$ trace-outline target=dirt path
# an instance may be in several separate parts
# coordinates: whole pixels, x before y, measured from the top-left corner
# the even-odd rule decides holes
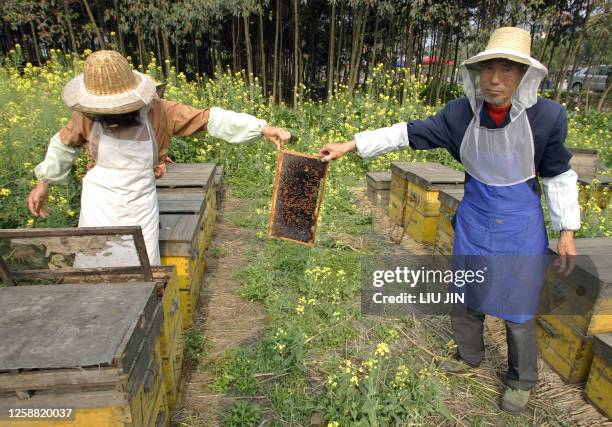
[[[207,265],[194,328],[202,332],[211,345],[204,361],[196,366],[191,366],[183,381],[181,410],[173,415],[174,425],[205,426],[220,426],[223,409],[234,401],[235,397],[211,392],[208,387],[213,379],[208,362],[214,359],[228,349],[248,344],[258,340],[266,327],[266,311],[258,304],[249,302],[234,294],[240,285],[232,276],[246,261],[245,252],[254,240],[250,230],[233,225],[227,218],[249,211],[245,201],[234,197],[226,190],[225,198],[219,211],[214,237],[206,259]]]

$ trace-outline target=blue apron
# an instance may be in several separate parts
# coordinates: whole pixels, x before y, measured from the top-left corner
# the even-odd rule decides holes
[[[517,323],[522,323],[533,318],[538,309],[540,292],[543,284],[548,242],[540,199],[526,182],[507,186],[493,186],[485,184],[466,174],[465,193],[456,213],[455,234],[453,253],[453,270],[464,269],[485,270],[485,282],[478,284],[467,284],[460,288],[451,286],[455,292],[464,296],[465,304],[471,309]]]

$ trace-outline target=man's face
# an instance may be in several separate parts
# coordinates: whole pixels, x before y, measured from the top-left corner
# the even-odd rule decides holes
[[[494,59],[483,62],[480,73],[480,85],[482,93],[486,101],[494,106],[498,107],[507,106],[511,104],[512,95],[518,86],[523,76],[526,67],[522,64],[503,59]]]

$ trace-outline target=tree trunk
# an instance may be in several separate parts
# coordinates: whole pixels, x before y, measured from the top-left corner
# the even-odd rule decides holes
[[[327,77],[327,97],[330,98],[333,92],[334,66],[334,61],[335,53],[334,49],[335,45],[336,9],[336,3],[332,3],[331,7],[330,22],[330,31],[328,47]]]
[[[608,84],[606,89],[602,95],[600,100],[597,106],[597,111],[600,112],[601,112],[602,109],[605,101],[612,87],[612,79],[610,79],[610,81]]]
[[[88,2],[88,0],[82,0],[85,9],[91,23],[94,28],[98,42],[100,46],[100,49],[106,49],[106,46],[101,32],[95,20]]]
[[[274,103],[278,102],[277,101],[277,95],[279,95],[278,88],[277,86],[279,81],[279,58],[280,54],[279,43],[280,32],[281,6],[281,0],[277,0],[276,5],[276,13],[275,34],[274,49],[273,72],[272,97]]]
[[[373,35],[373,39],[372,50],[370,60],[367,68],[366,69],[366,74],[364,80],[367,81],[368,75],[373,73],[373,71],[376,66],[376,60],[378,43],[378,39],[379,19],[378,14],[376,14]],[[370,94],[373,87],[373,84],[370,84],[370,88],[369,86],[368,91]]]
[[[139,23],[136,26],[137,43],[138,47],[138,53],[141,65],[142,63],[143,65],[143,70],[145,67],[144,44],[142,38],[142,36]],[[163,61],[160,54],[159,62]]]
[[[119,7],[119,2],[118,0],[114,0],[114,6],[116,26],[116,30],[119,41],[119,49],[121,53],[125,56],[126,52],[124,40],[123,33],[121,29],[120,20],[121,15]]]
[[[175,43],[175,70],[178,75],[179,72],[179,48],[178,43]]]
[[[170,65],[171,60],[170,45],[168,35],[165,29],[162,28],[162,43],[163,47],[164,59],[166,77],[167,79],[170,75]]]
[[[267,95],[267,89],[266,66],[266,62],[264,46],[264,33],[263,16],[263,12],[260,8],[258,16],[259,20],[259,35],[260,69],[261,83],[264,97],[268,96]]]
[[[77,53],[78,53],[78,47],[75,36],[72,24],[70,17],[70,14],[68,4],[68,0],[63,0],[63,8],[70,39],[71,47],[72,52]]]
[[[253,69],[251,37],[250,34],[249,15],[245,15],[243,18],[245,42],[247,61],[247,68],[249,88],[249,99],[253,100],[253,87],[254,83],[253,78]]]
[[[233,16],[231,19],[232,46],[232,70],[234,73],[237,72],[237,64],[236,60],[237,54],[236,42],[235,27],[235,20]]]
[[[300,79],[300,72],[299,59],[300,55],[299,34],[299,0],[293,0],[293,10],[294,32],[294,80],[293,107],[297,108],[298,103],[298,99]]]
[[[36,58],[38,63],[38,66],[42,66],[42,60],[40,51],[37,39],[37,37],[33,21],[31,20],[30,19],[29,24],[33,40],[34,49]]]
[[[164,62],[163,57],[161,44],[160,39],[159,30],[155,32],[155,38],[157,53],[158,60],[160,65],[162,65]]]
[[[340,31],[338,45],[334,74],[335,75],[336,83],[341,84],[340,75],[340,68],[342,60],[342,53],[344,49],[344,30],[345,26],[343,24],[343,18],[345,14],[345,2],[342,2],[340,12]]]

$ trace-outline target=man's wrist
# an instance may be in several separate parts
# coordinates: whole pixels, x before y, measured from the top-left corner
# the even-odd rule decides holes
[[[574,232],[574,230],[569,230],[565,229],[567,230],[561,230],[560,233],[560,237],[569,237],[573,238]]]
[[[356,140],[354,139],[346,143],[347,145],[347,152],[349,152],[356,151],[357,147],[356,146]]]

